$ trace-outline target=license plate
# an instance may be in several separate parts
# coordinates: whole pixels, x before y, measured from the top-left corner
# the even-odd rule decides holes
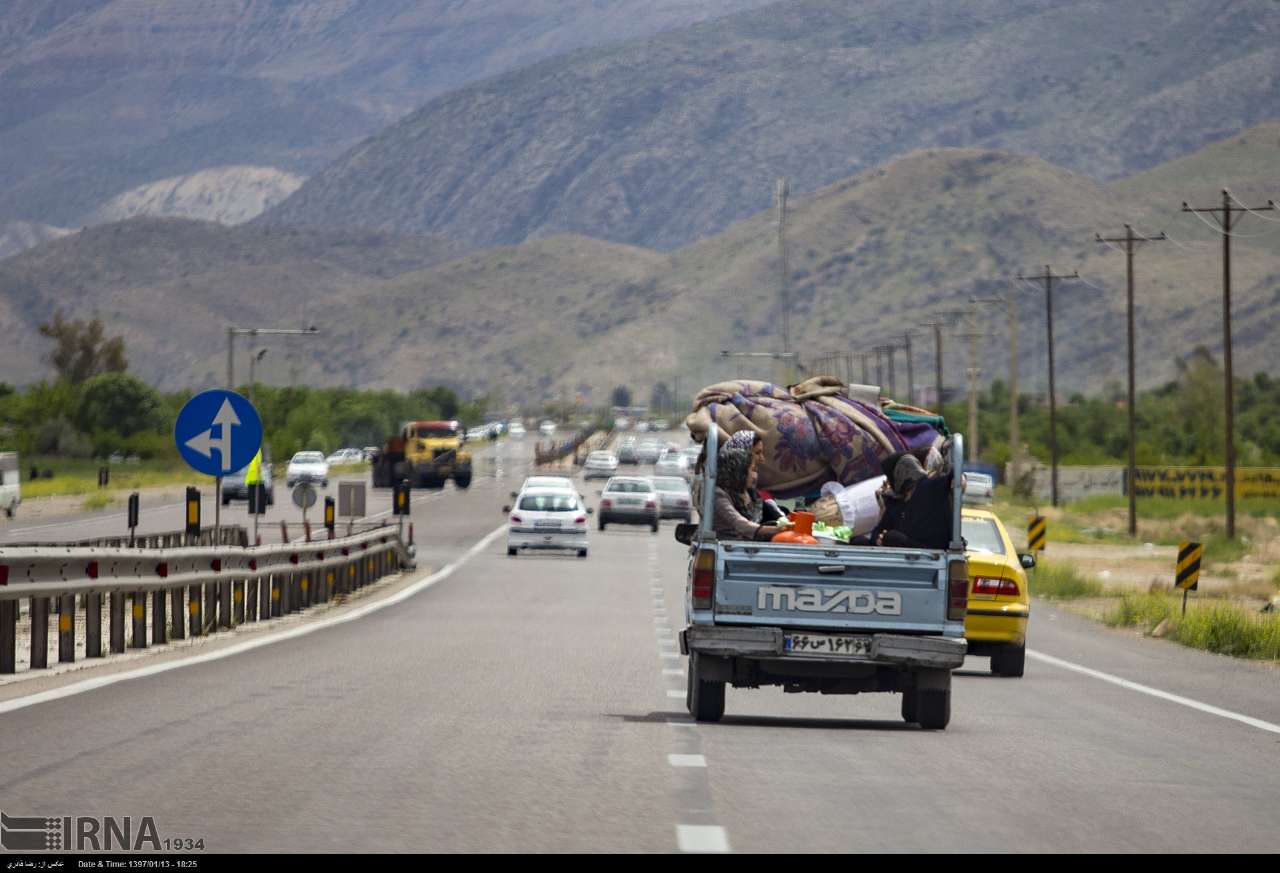
[[[635,506],[640,505],[640,501],[637,499],[621,499],[618,504],[625,506]]]
[[[558,531],[560,528],[560,523],[556,521],[539,521],[535,523],[535,529],[540,530],[549,530]]]
[[[784,638],[786,652],[790,654],[803,655],[819,655],[857,657],[870,656],[872,638],[865,636],[847,636],[804,634],[787,634]]]

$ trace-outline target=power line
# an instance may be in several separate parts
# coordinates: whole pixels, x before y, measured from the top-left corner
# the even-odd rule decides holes
[[[1229,189],[1226,189],[1233,200],[1243,208],[1247,212],[1265,221],[1276,223],[1280,223],[1280,218],[1276,218],[1269,216],[1263,215],[1259,212],[1252,209],[1242,203],[1235,195],[1230,193]],[[1273,209],[1276,207],[1273,201],[1269,199],[1267,203]]]
[[[1254,210],[1237,201],[1235,206],[1231,193],[1223,188],[1221,207],[1191,207],[1184,200],[1181,211],[1190,213],[1208,224],[1200,213],[1208,213],[1220,227],[1223,241],[1223,305],[1226,453],[1226,487],[1227,507],[1226,518],[1227,536],[1230,541],[1235,539],[1235,453],[1234,430],[1234,397],[1231,316],[1231,249],[1232,229],[1243,217],[1242,213],[1253,213]],[[1275,204],[1269,200],[1265,206],[1259,207],[1257,211],[1275,211]]]

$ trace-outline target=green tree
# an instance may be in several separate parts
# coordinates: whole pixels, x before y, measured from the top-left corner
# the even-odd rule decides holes
[[[58,379],[79,386],[97,374],[115,372],[122,373],[128,368],[123,337],[106,338],[102,321],[96,317],[92,321],[67,320],[59,310],[52,320],[39,326],[39,332],[54,343],[54,349],[47,360],[55,369]]]
[[[161,415],[162,403],[160,395],[150,386],[135,377],[119,372],[107,372],[92,377],[81,386],[79,407],[76,412],[76,423],[83,432],[90,433],[112,431],[125,438],[144,431],[161,429],[164,425]]]

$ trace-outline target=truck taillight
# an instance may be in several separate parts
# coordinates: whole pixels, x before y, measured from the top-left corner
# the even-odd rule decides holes
[[[947,616],[949,621],[963,621],[967,612],[969,581],[967,562],[962,560],[950,562],[948,566],[948,611]]]
[[[711,609],[714,597],[715,572],[715,553],[711,550],[700,550],[695,558],[691,580],[692,592],[692,604],[694,610],[704,610]]]
[[[988,577],[976,577],[973,586],[973,594],[999,595],[1018,596],[1019,592],[1016,583],[1010,580]]]

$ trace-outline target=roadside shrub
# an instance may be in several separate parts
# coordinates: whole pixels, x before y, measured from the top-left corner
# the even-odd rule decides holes
[[[1074,566],[1042,560],[1030,575],[1030,588],[1032,594],[1052,599],[1073,599],[1103,596],[1105,591],[1101,583],[1095,578],[1082,574]]]
[[[1150,632],[1162,621],[1174,615],[1179,607],[1176,599],[1165,594],[1153,593],[1126,593],[1122,594],[1117,604],[1104,615],[1103,621],[1111,627],[1141,627],[1144,632]]]
[[[1263,614],[1247,610],[1232,603],[1218,602],[1189,608],[1186,616],[1180,617],[1170,636],[1180,643],[1213,652],[1237,657],[1259,659],[1280,659],[1280,622],[1274,614]]]

